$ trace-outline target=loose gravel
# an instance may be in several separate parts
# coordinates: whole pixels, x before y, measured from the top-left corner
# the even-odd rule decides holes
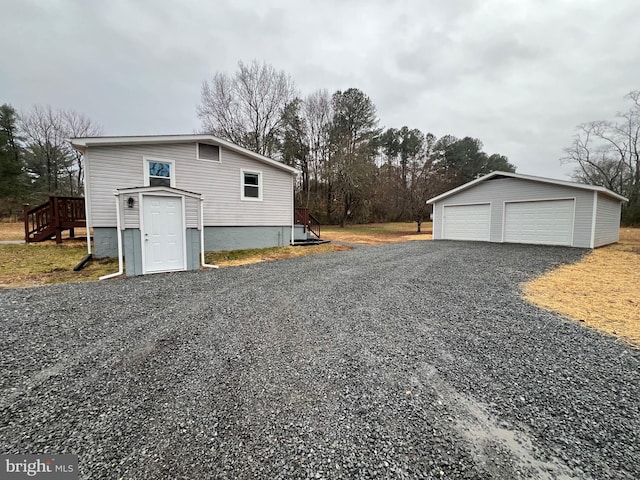
[[[519,283],[557,265],[578,260],[586,252],[574,249],[439,241],[396,244],[213,271],[190,272],[0,292],[1,346],[0,447],[4,453],[72,453],[80,456],[80,478],[102,479],[305,478],[640,479],[640,352],[614,339],[528,304],[519,297]]]

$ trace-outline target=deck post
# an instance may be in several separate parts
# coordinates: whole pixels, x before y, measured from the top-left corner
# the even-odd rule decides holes
[[[25,243],[29,243],[29,217],[28,213],[30,205],[31,204],[25,203],[27,204],[23,204],[23,217],[24,221],[25,237]]]
[[[56,244],[62,244],[62,232],[60,214],[59,210],[60,206],[60,202],[58,197],[52,196],[50,199],[53,210],[53,225],[55,229]]]

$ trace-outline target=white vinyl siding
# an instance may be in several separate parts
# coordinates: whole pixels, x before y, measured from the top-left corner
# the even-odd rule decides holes
[[[489,241],[490,237],[490,213],[491,209],[489,204],[479,204],[474,205],[448,205],[443,208],[443,214],[442,218],[443,228],[443,238],[453,240],[466,240]]]
[[[90,198],[90,216],[93,227],[116,227],[114,192],[117,188],[139,187],[145,185],[144,170],[144,157],[174,161],[175,188],[202,194],[204,198],[204,226],[267,226],[292,225],[293,207],[291,174],[238,153],[222,148],[220,153],[224,161],[218,162],[197,160],[196,142],[183,144],[157,145],[152,144],[128,146],[93,146],[88,148],[85,158],[90,172],[87,185]],[[242,169],[262,172],[262,202],[242,202],[240,192],[240,173]],[[190,206],[186,204],[186,224],[190,225]]]
[[[196,198],[190,197],[185,197],[185,228],[199,228],[199,216],[200,200]]]
[[[621,202],[601,193],[597,193],[597,202],[594,241],[594,247],[605,245],[619,241],[619,233],[621,209]]]
[[[504,241],[511,243],[523,243],[572,246],[573,234],[574,200],[570,199],[551,200],[526,202],[511,202],[505,204],[504,215]]]
[[[133,228],[140,228],[140,198],[138,194],[127,194],[118,196],[121,203],[121,211],[123,215],[122,224],[122,229]],[[128,198],[133,198],[133,204],[131,208],[128,207]]]

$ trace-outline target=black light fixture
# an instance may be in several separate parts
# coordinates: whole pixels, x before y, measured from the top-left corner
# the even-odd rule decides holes
[[[127,204],[130,209],[134,207],[134,199],[133,197],[129,197],[127,200]]]

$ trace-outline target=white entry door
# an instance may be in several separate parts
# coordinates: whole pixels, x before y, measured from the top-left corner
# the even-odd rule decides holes
[[[447,205],[443,206],[443,215],[442,238],[453,240],[490,241],[490,204],[475,204],[473,205]]]
[[[143,247],[145,255],[143,269],[145,273],[159,272],[184,269],[184,234],[182,197],[160,196],[145,196],[143,198]]]
[[[575,201],[571,199],[536,201],[505,203],[504,236],[505,242],[572,246]]]

